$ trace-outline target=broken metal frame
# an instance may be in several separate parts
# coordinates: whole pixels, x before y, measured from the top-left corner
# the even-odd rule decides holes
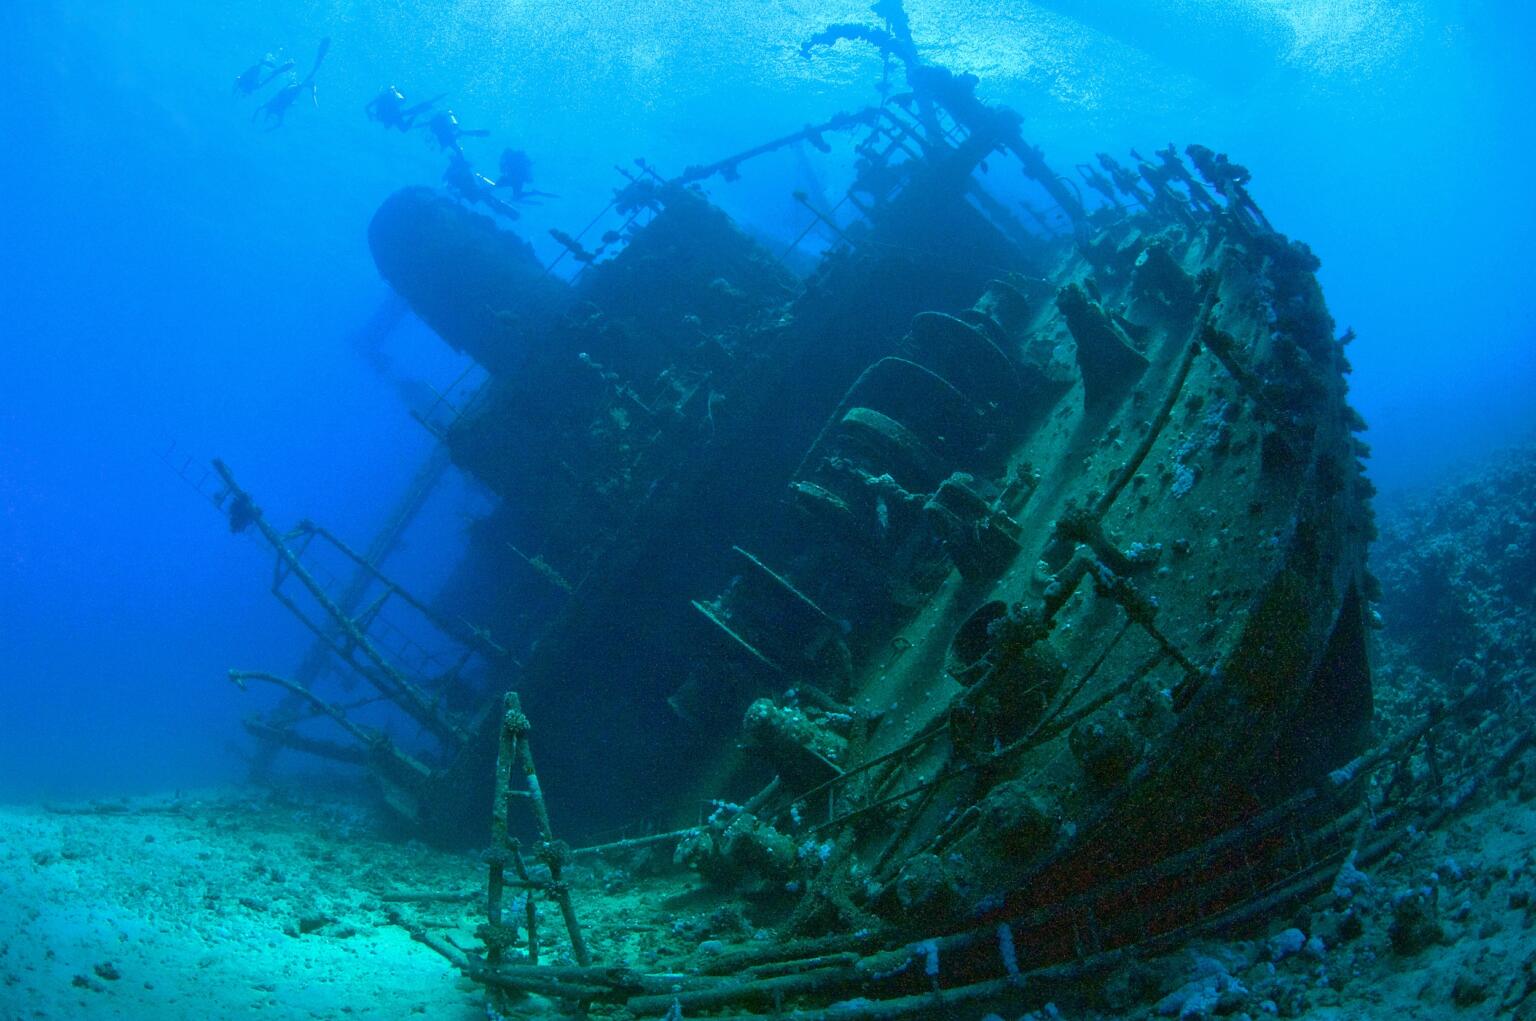
[[[333,600],[348,615],[354,612],[370,584],[385,579],[379,568],[448,465],[447,459],[435,452],[413,480],[407,492],[363,554],[347,549],[342,555],[357,565],[345,587],[331,568],[308,555],[309,536],[302,536],[307,524],[291,533],[303,539],[291,549],[301,566],[327,590],[340,588],[342,593]],[[212,465],[194,473],[200,460],[173,443],[160,456],[176,475],[223,514],[228,515],[235,495]],[[387,650],[400,661],[413,660],[415,669],[448,668],[448,664],[388,620],[376,620],[374,625],[389,630],[393,646]],[[296,674],[306,685],[317,678],[333,648],[320,639],[309,649]],[[271,549],[264,536],[246,528],[238,532],[262,549]],[[273,578],[281,581],[283,565],[279,562]],[[463,627],[475,629],[466,622]]]
[[[272,595],[310,631],[316,641],[304,664],[316,662],[316,649],[333,656],[374,689],[379,697],[357,700],[343,707],[312,692],[313,675],[293,680],[263,671],[230,671],[230,679],[242,687],[252,679],[284,689],[286,701],[271,717],[248,720],[245,727],[269,749],[289,748],[352,764],[364,764],[385,780],[419,794],[437,775],[432,767],[395,746],[381,731],[355,723],[348,711],[387,700],[434,738],[445,761],[453,761],[473,736],[467,721],[452,713],[426,691],[430,685],[457,678],[473,656],[493,664],[511,657],[482,629],[440,615],[379,569],[376,559],[357,552],[328,530],[307,521],[285,534],[273,526],[223,462],[215,459],[211,467],[224,486],[214,499],[229,515],[232,530],[245,533],[251,526],[276,556],[271,583]],[[463,651],[445,672],[433,677],[413,676],[373,635],[386,605],[397,598]],[[353,585],[343,597],[353,604],[350,609],[333,597],[304,558],[316,539],[336,550],[355,570]],[[303,722],[323,716],[355,742],[349,745],[299,733],[296,729]],[[284,588],[288,579],[295,579],[320,611],[318,616]],[[361,611],[355,607],[372,587],[380,593]],[[422,647],[426,664],[436,659]],[[308,713],[294,712],[307,705]]]
[[[382,527],[375,534],[363,558],[365,562],[356,566],[348,583],[337,599],[337,604],[345,613],[354,613],[383,565],[446,472],[450,463],[445,450],[435,448],[414,476]],[[298,666],[294,679],[302,686],[314,685],[331,661],[332,651],[326,642],[317,637]],[[265,738],[251,730],[261,743],[253,763],[253,774],[259,776],[268,769],[285,743],[279,740]],[[291,714],[304,700],[290,694],[279,707],[279,714]],[[269,716],[267,723],[290,731],[302,717],[287,721]],[[367,702],[340,707],[344,710],[362,707]],[[304,750],[290,742],[286,746]],[[383,699],[382,695],[368,702]]]
[[[504,693],[499,731],[495,794],[492,812],[492,847],[486,858],[489,870],[486,930],[490,933],[488,963],[499,964],[502,950],[516,941],[516,924],[506,925],[503,912],[503,894],[508,886],[526,891],[525,916],[528,964],[538,966],[540,953],[536,910],[531,894],[543,893],[556,902],[563,918],[575,962],[585,968],[591,961],[573,905],[568,883],[562,878],[563,866],[571,859],[569,847],[555,838],[546,802],[538,779],[529,740],[532,727],[514,690]],[[509,832],[509,808],[514,799],[528,804],[541,839],[535,850],[535,859],[546,866],[550,877],[548,881],[532,880],[518,841]],[[520,789],[513,786],[514,771],[521,773],[525,786]],[[511,864],[517,879],[507,879],[506,869]]]
[[[412,409],[409,415],[440,442],[445,441],[448,434],[463,417],[476,409],[486,393],[491,376],[477,363],[471,362],[445,387],[439,388],[428,385],[434,396],[433,402],[424,410]],[[440,423],[436,418],[439,408],[447,409],[447,423]],[[455,403],[458,391],[467,385],[468,392],[459,403]],[[475,376],[480,377],[467,384]]]
[[[566,843],[555,838],[530,746],[531,725],[514,690],[502,695],[491,831],[492,843],[484,858],[487,868],[486,921],[475,932],[485,948],[483,959],[449,939],[441,941],[391,907],[386,914],[390,922],[406,930],[412,938],[440,955],[469,978],[491,989],[510,990],[577,1002],[603,999],[608,990],[606,983],[591,980],[594,975],[607,975],[611,982],[619,971],[594,967],[563,871],[573,854]],[[574,965],[541,964],[542,950],[534,895],[541,894],[555,902],[561,913]],[[513,802],[526,803],[540,838],[533,856],[548,871],[548,879],[534,877],[523,854],[521,842],[511,834],[509,822]],[[505,901],[507,890],[522,890],[524,940],[515,917],[508,917]],[[507,951],[521,943],[526,947],[522,962],[507,962]],[[521,774],[523,787],[514,785],[514,776]],[[653,983],[646,987],[654,991],[661,987]],[[433,895],[423,899],[442,900]]]
[[[388,597],[400,597],[442,632],[461,642],[467,637],[490,656],[505,655],[485,636],[469,625],[444,620],[381,572],[381,567],[450,465],[446,450],[433,449],[363,553],[356,552],[331,533],[309,523],[284,538],[285,542],[300,534],[300,541],[289,546],[295,563],[322,588],[340,591],[331,602],[342,616],[354,618],[395,661],[417,671],[435,669],[440,679],[456,677],[469,661],[469,650],[450,666],[380,614]],[[255,672],[244,678],[278,682],[286,691],[279,705],[265,717],[249,717],[243,726],[259,743],[250,763],[253,777],[262,777],[282,750],[293,750],[353,765],[374,765],[399,776],[417,773],[414,761],[393,762],[375,733],[350,745],[298,733],[297,726],[322,716],[332,719],[380,702],[396,700],[386,680],[375,683],[377,671],[359,658],[359,649],[338,642],[336,633],[315,621],[280,589],[290,572],[281,555],[273,571],[273,594],[305,625],[314,638],[291,679]],[[229,513],[240,494],[227,480],[227,470],[215,465],[193,472],[200,460],[172,443],[161,457],[184,482],[223,513]],[[333,661],[333,655],[353,671],[341,673],[349,688],[355,675],[368,679],[378,694],[339,706],[316,698],[310,690]],[[344,587],[329,568],[309,555],[310,541],[318,535],[351,563],[351,575]],[[360,613],[359,606],[371,587],[384,584],[386,594]],[[239,531],[258,545],[273,549],[268,533],[245,528]],[[391,632],[386,638],[372,634],[381,630]]]

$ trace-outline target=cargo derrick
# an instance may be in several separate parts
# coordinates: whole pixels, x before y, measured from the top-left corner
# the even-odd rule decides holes
[[[995,973],[1003,928],[1009,974],[1088,958],[1210,920],[1232,919],[1308,888],[1319,862],[1339,860],[1357,824],[1371,714],[1363,558],[1372,528],[1344,377],[1348,369],[1305,247],[1273,231],[1246,189],[1247,171],[1199,146],[1124,165],[1107,156],[1080,176],[1107,201],[1091,212],[1020,135],[1018,116],[975,99],[972,82],[924,64],[880,31],[840,25],[815,42],[864,38],[905,62],[912,93],[851,119],[871,134],[850,200],[864,212],[800,286],[682,179],[632,186],[620,199],[650,216],[621,252],[562,290],[521,254],[520,284],[485,288],[512,249],[491,222],[422,191],[389,200],[371,231],[381,271],[426,320],[494,373],[488,391],[445,435],[456,458],[504,497],[517,546],[541,565],[514,585],[560,589],[559,607],[523,632],[522,704],[540,729],[544,781],[580,831],[625,821],[633,806],[675,817],[706,793],[742,799],[707,824],[657,837],[710,882],[784,888],[778,931],[806,942],[737,951],[706,965],[681,997],[649,994],[643,976],[617,976],[601,995],[642,1012],[873,995],[921,999],[942,953],[962,978]],[[1054,201],[1067,233],[1029,232],[1010,215],[996,182],[1006,164]],[[394,249],[425,233],[457,262],[452,281],[410,272]],[[459,286],[485,295],[494,332],[433,317]],[[807,974],[762,990],[723,976],[754,966]],[[504,969],[489,985],[518,987]]]

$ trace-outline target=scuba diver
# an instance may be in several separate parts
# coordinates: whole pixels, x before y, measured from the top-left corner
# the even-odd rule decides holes
[[[501,153],[497,186],[501,188],[512,187],[514,200],[523,198],[526,186],[531,182],[531,160],[524,151],[507,148]]]
[[[292,70],[295,65],[291,58],[279,65],[273,54],[268,53],[259,61],[248,68],[236,77],[233,85],[232,94],[248,96],[254,93],[280,75]]]
[[[536,197],[559,198],[555,194],[530,188],[532,161],[524,151],[506,148],[500,156],[499,175],[494,187],[512,189],[514,202]]]
[[[463,129],[454,113],[450,110],[445,110],[432,115],[424,128],[437,143],[440,149],[457,155],[462,158],[463,154],[459,140],[463,137],[485,137],[491,133],[485,129]]]
[[[497,183],[476,172],[461,152],[456,149],[450,152],[450,164],[443,177],[450,190],[468,204],[479,203],[509,219],[516,220],[520,215],[515,208],[494,194]]]
[[[304,79],[291,81],[283,87],[253,112],[252,121],[264,114],[267,129],[272,130],[280,126],[287,112],[307,86],[314,102],[318,107],[318,95],[314,80],[320,66],[328,52],[331,42],[330,37],[325,37],[320,42],[315,60],[309,72]]]
[[[424,113],[446,96],[445,92],[413,106],[406,106],[406,97],[396,86],[390,85],[363,107],[367,117],[381,124],[385,129],[394,128],[403,133],[415,127],[415,119]]]

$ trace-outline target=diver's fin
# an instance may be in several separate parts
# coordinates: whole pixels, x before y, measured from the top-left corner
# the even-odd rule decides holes
[[[320,41],[315,60],[309,72],[304,79],[304,83],[311,83],[317,73],[320,66],[328,53],[331,43],[331,39],[328,35]]]

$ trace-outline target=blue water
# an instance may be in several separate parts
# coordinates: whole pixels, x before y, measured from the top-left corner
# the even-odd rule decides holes
[[[506,144],[532,155],[536,185],[561,197],[525,211],[524,230],[548,256],[547,226],[579,230],[619,181],[612,166],[643,155],[668,174],[873,100],[878,58],[846,44],[806,62],[798,43],[831,21],[868,20],[862,2],[666,2],[179,3],[107,0],[6,5],[0,98],[8,107],[0,173],[4,209],[0,352],[0,799],[112,794],[204,784],[240,775],[237,718],[255,704],[221,679],[228,666],[279,668],[302,653],[306,636],[266,594],[267,558],[238,539],[160,457],[226,458],[278,523],[308,515],[362,543],[431,444],[395,391],[355,350],[358,332],[388,297],[365,248],[365,226],[380,200],[404,183],[436,184],[444,161],[419,136],[384,132],[361,109],[388,82],[417,100],[444,91],[465,125],[493,132],[465,148],[489,172]],[[1529,241],[1536,214],[1532,11],[1508,0],[1177,0],[1156,4],[1085,0],[1003,3],[909,0],[914,36],[926,58],[981,75],[983,96],[1023,111],[1029,136],[1061,170],[1094,154],[1202,141],[1252,168],[1254,194],[1278,228],[1314,247],[1334,317],[1356,329],[1354,400],[1371,425],[1372,475],[1386,491],[1430,483],[1465,458],[1531,435],[1536,366]],[[304,98],[276,131],[251,122],[256,100],[231,96],[233,76],[271,50],[307,68],[321,36],[334,42],[317,78],[318,106]],[[436,500],[391,568],[429,593],[461,550],[463,523],[484,504],[469,486],[454,486]],[[777,238],[791,230],[789,191],[802,169],[773,163],[712,195],[744,223]],[[394,376],[442,385],[465,364],[420,326],[408,322],[385,340]]]

